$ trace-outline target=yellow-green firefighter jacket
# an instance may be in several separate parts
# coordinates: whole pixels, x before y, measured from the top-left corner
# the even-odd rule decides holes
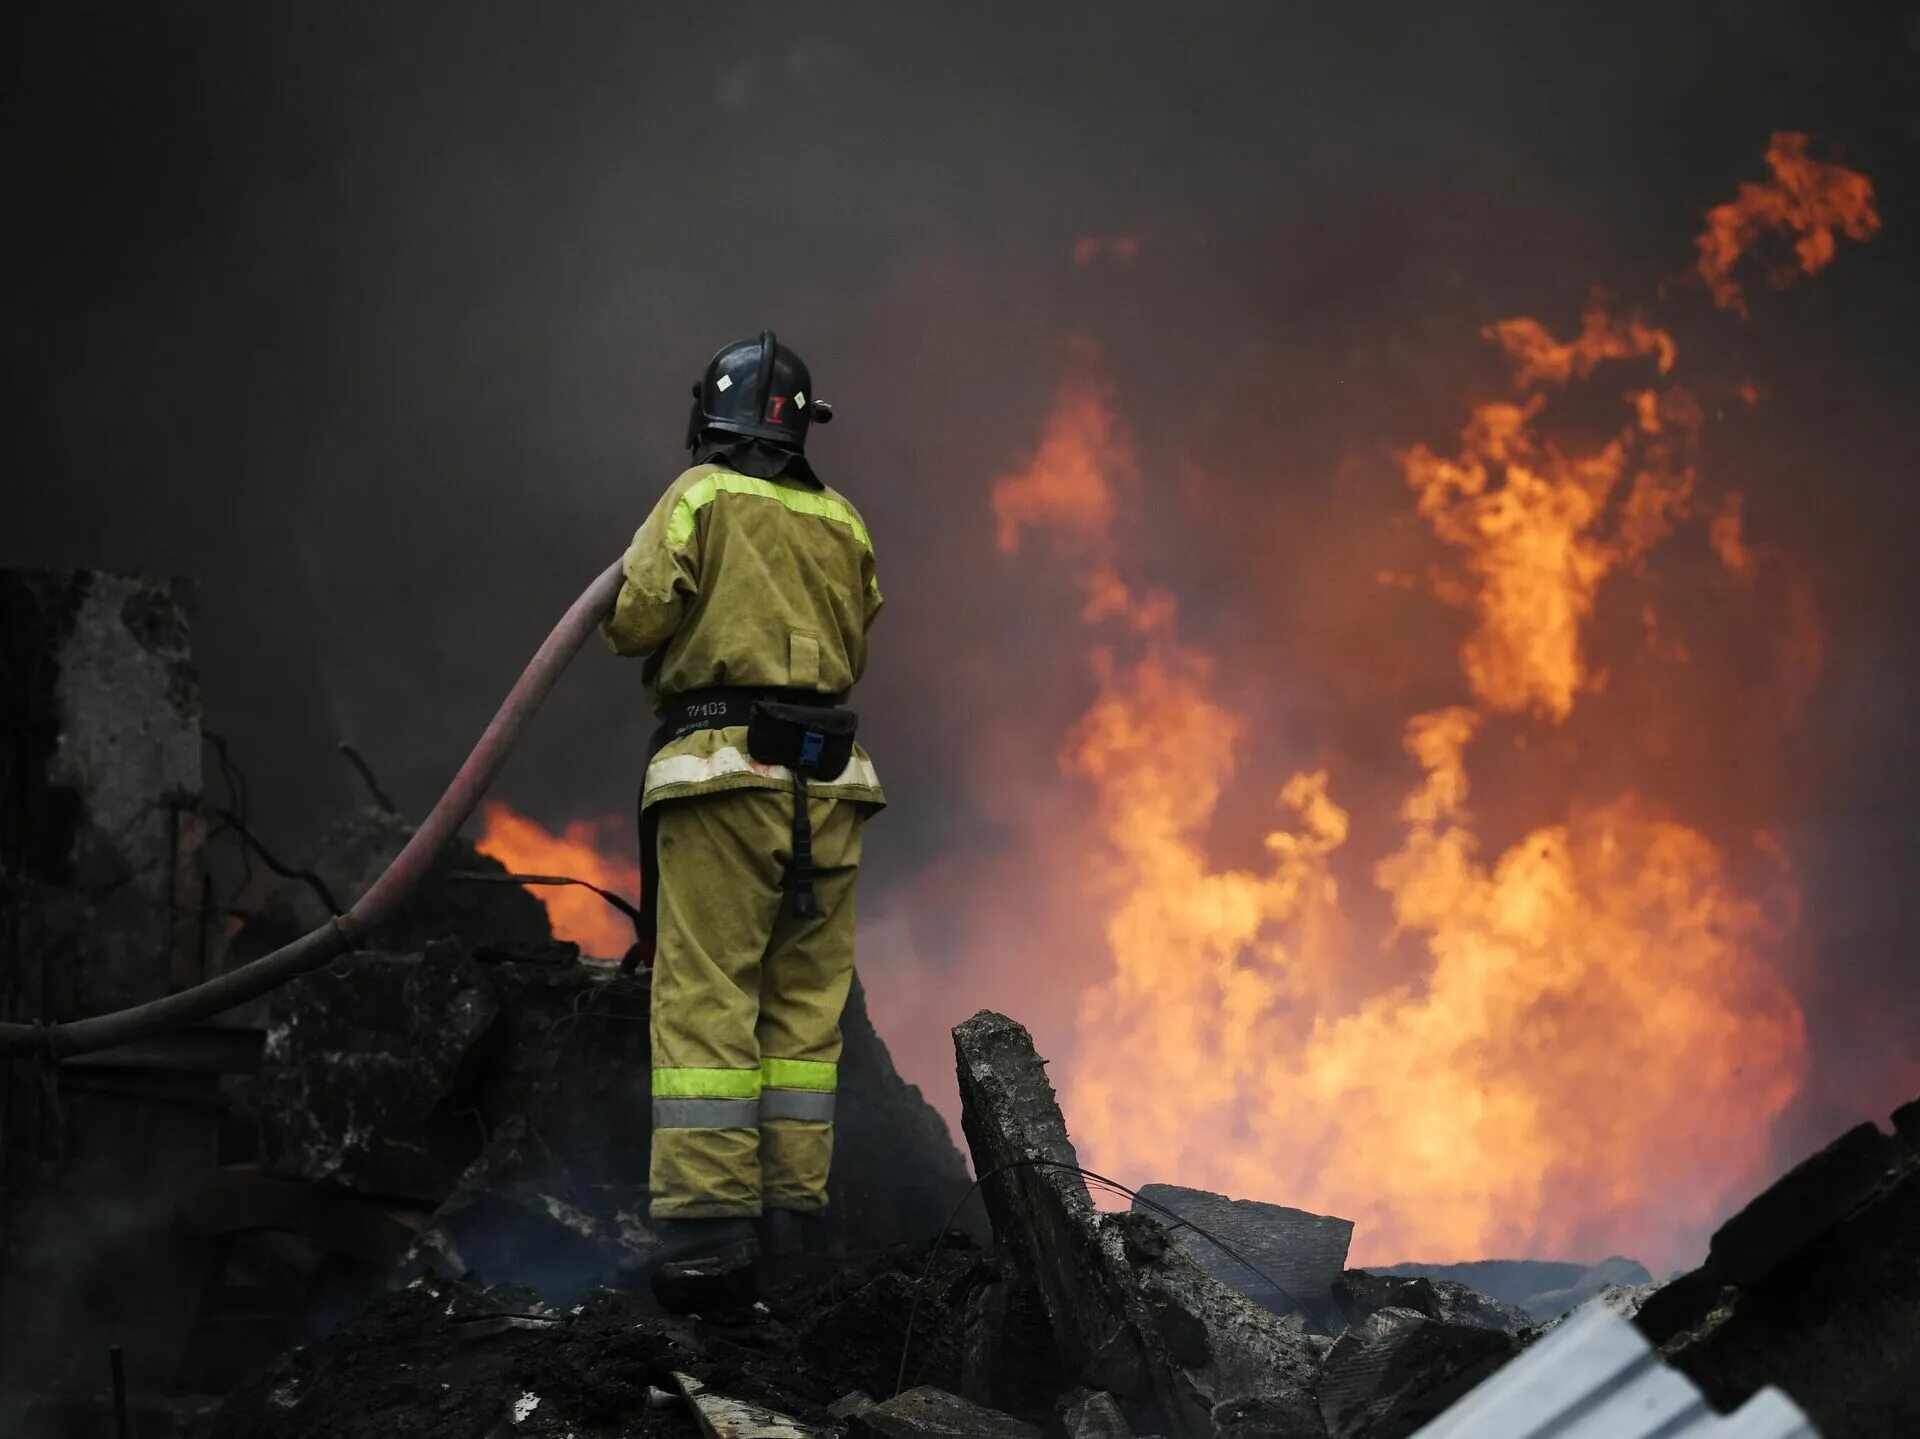
[[[644,672],[649,698],[657,712],[661,699],[710,687],[779,687],[841,696],[864,673],[869,629],[882,604],[871,541],[858,511],[834,490],[792,478],[755,479],[709,463],[687,470],[674,481],[639,529],[623,560],[625,581],[615,609],[601,629],[609,647],[620,655],[652,654]],[[757,762],[747,752],[745,726],[695,731],[671,742],[652,759],[645,781],[644,803],[743,788],[791,789],[791,771]],[[868,754],[858,746],[842,775],[810,786],[811,794],[882,804],[885,798]]]

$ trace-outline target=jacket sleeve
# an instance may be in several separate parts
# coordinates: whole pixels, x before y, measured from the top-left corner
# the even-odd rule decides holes
[[[613,653],[631,656],[650,654],[668,642],[678,628],[689,600],[698,593],[700,533],[698,525],[687,527],[685,533],[675,534],[672,519],[681,499],[681,485],[670,488],[636,534],[623,559],[624,583],[612,614],[601,625],[603,637]]]
[[[877,567],[872,551],[868,550],[863,559],[864,604],[863,623],[863,633],[870,633],[874,622],[885,602],[877,578]]]

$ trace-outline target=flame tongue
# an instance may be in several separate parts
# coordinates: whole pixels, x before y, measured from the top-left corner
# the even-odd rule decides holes
[[[1568,340],[1533,318],[1505,319],[1485,331],[1510,361],[1515,394],[1474,408],[1453,456],[1416,445],[1399,458],[1417,510],[1456,567],[1413,583],[1472,617],[1458,656],[1468,702],[1406,718],[1405,743],[1417,775],[1397,814],[1398,842],[1370,868],[1391,913],[1382,981],[1355,997],[1359,923],[1335,876],[1351,825],[1326,770],[1299,773],[1284,784],[1262,866],[1217,864],[1209,845],[1249,729],[1210,684],[1216,659],[1181,636],[1174,597],[1132,587],[1116,533],[1139,474],[1095,347],[1079,341],[1033,461],[993,487],[1001,549],[1016,551],[1028,529],[1046,533],[1081,574],[1097,695],[1069,737],[1061,762],[1092,789],[1098,834],[1087,862],[1105,895],[1109,972],[1083,994],[1062,1100],[1094,1167],[1140,1179],[1166,1178],[1354,1217],[1363,1260],[1637,1252],[1656,1265],[1677,1263],[1769,1158],[1769,1126],[1795,1096],[1808,1065],[1801,1009],[1767,960],[1792,901],[1784,865],[1744,886],[1715,842],[1630,787],[1599,803],[1532,793],[1534,820],[1504,852],[1485,854],[1469,804],[1468,755],[1491,720],[1579,743],[1566,721],[1604,682],[1585,649],[1601,591],[1622,568],[1643,566],[1682,523],[1705,517],[1706,545],[1744,585],[1758,574],[1737,492],[1702,506],[1694,455],[1704,407],[1673,379],[1679,350],[1667,330],[1594,301]],[[1767,226],[1799,232],[1802,269],[1825,264],[1833,232],[1871,233],[1871,187],[1850,171],[1804,164],[1804,139],[1775,137],[1773,184],[1712,215],[1701,268],[1724,305],[1733,264]],[[1611,385],[1619,420],[1593,447],[1570,447],[1549,428],[1562,391]],[[1687,652],[1647,607],[1647,652],[1680,664]]]
[[[1350,829],[1323,770],[1294,776],[1279,795],[1288,822],[1267,836],[1265,869],[1223,869],[1208,858],[1208,834],[1247,732],[1246,719],[1211,699],[1213,659],[1180,639],[1171,597],[1135,594],[1101,561],[1089,568],[1086,623],[1112,632],[1091,655],[1099,693],[1070,738],[1063,761],[1093,787],[1104,845],[1090,860],[1112,905],[1104,928],[1113,971],[1084,995],[1062,1097],[1094,1167],[1141,1178],[1159,1177],[1348,1215],[1365,1257],[1455,1259],[1506,1253],[1594,1254],[1632,1247],[1660,1262],[1678,1234],[1710,1223],[1723,1196],[1766,1161],[1769,1123],[1793,1096],[1805,1065],[1799,1009],[1759,954],[1768,930],[1760,906],[1733,888],[1716,847],[1632,794],[1540,827],[1488,864],[1478,855],[1465,758],[1483,709],[1461,706],[1411,718],[1406,745],[1424,775],[1401,806],[1402,845],[1374,868],[1417,962],[1395,985],[1339,1011],[1351,928],[1330,863]],[[1468,546],[1481,627],[1462,659],[1482,707],[1563,717],[1579,690],[1578,630],[1597,585],[1628,540],[1588,540],[1618,465],[1554,459],[1551,471],[1516,484],[1496,524],[1431,512],[1441,537]],[[1544,446],[1502,420],[1481,423],[1476,455],[1544,455]],[[1086,486],[1036,482],[1030,472],[1008,481],[1018,494],[1066,494]],[[1040,462],[1053,462],[1084,415],[1052,431]],[[1068,381],[1070,418],[1096,385]],[[1450,492],[1448,506],[1477,502],[1471,482]],[[1083,452],[1069,474],[1099,470]]]
[[[1744,293],[1734,273],[1745,256],[1768,234],[1794,235],[1793,263],[1777,262],[1769,272],[1769,282],[1778,290],[1791,285],[1799,274],[1816,275],[1836,257],[1839,234],[1859,242],[1870,238],[1881,225],[1873,185],[1867,176],[1836,163],[1808,158],[1808,136],[1794,131],[1774,134],[1765,156],[1773,175],[1768,181],[1743,184],[1736,198],[1709,210],[1706,228],[1697,239],[1698,271],[1718,306],[1747,315]]]
[[[557,835],[502,803],[490,802],[484,806],[477,848],[497,859],[513,874],[570,877],[631,898],[639,893],[639,875],[637,862],[620,856],[632,829],[617,818],[571,822]],[[589,889],[579,887],[528,886],[528,890],[547,908],[555,937],[578,944],[585,955],[602,958],[621,958],[633,944],[633,926],[623,914]]]

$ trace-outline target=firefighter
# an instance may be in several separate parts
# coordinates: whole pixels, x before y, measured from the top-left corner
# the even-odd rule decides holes
[[[662,495],[624,555],[624,586],[602,632],[615,654],[646,657],[644,683],[659,722],[640,797],[644,927],[653,928],[651,1213],[660,1242],[651,1264],[657,1294],[660,1270],[677,1264],[749,1266],[762,1245],[791,1253],[826,1206],[842,1016],[853,974],[856,882],[864,821],[885,799],[845,699],[865,668],[869,630],[882,604],[869,532],[854,506],[818,478],[803,454],[810,425],[831,419],[798,355],[766,331],[720,349],[697,385],[686,437],[692,464]]]

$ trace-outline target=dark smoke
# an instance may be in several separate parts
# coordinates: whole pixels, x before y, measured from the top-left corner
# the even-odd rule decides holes
[[[1645,301],[1686,264],[1701,213],[1751,177],[1773,129],[1805,129],[1879,182],[1885,232],[1784,297],[1759,293],[1747,328],[1682,294],[1673,317],[1690,367],[1760,380],[1769,398],[1709,459],[1749,497],[1749,531],[1793,554],[1812,578],[1829,638],[1825,676],[1803,717],[1754,750],[1736,713],[1699,716],[1781,801],[1807,892],[1798,991],[1810,1008],[1816,1069],[1782,1156],[1912,1091],[1920,1042],[1916,721],[1920,424],[1920,10],[1901,4],[1628,3],[1585,9],[1485,4],[1353,7],[733,5],[720,12],[609,4],[50,5],[15,9],[4,42],[8,223],[3,563],[99,565],[192,574],[205,585],[199,639],[211,718],[248,764],[261,829],[291,850],[359,792],[333,744],[354,740],[409,812],[425,808],[550,620],[625,539],[677,466],[686,383],[718,343],[770,323],[805,354],[842,418],[818,439],[818,466],[865,508],[891,601],[862,709],[897,805],[874,835],[870,909],[921,958],[923,989],[954,973],[968,908],[1019,901],[939,884],[990,863],[1004,841],[1006,786],[1059,786],[1053,755],[1087,687],[1069,581],[994,554],[985,487],[1034,443],[1068,331],[1100,340],[1142,447],[1155,533],[1140,547],[1203,641],[1259,662],[1221,681],[1261,711],[1262,773],[1325,752],[1394,794],[1406,783],[1396,730],[1367,730],[1379,666],[1342,659],[1341,636],[1395,631],[1417,687],[1439,682],[1456,637],[1439,615],[1412,632],[1364,579],[1407,543],[1389,449],[1452,439],[1467,399],[1500,383],[1478,327],[1513,312],[1571,325],[1590,283]],[[627,808],[644,728],[636,668],[593,658],[572,675],[506,779],[506,798],[549,823]],[[988,706],[1031,716],[1033,745],[1014,777],[973,772],[973,733]],[[1137,237],[1137,256],[1109,246],[1074,264],[1080,237]],[[956,1019],[990,996],[954,991],[931,1018]],[[910,1073],[944,1072],[933,1024]],[[883,998],[887,952],[868,956]]]

